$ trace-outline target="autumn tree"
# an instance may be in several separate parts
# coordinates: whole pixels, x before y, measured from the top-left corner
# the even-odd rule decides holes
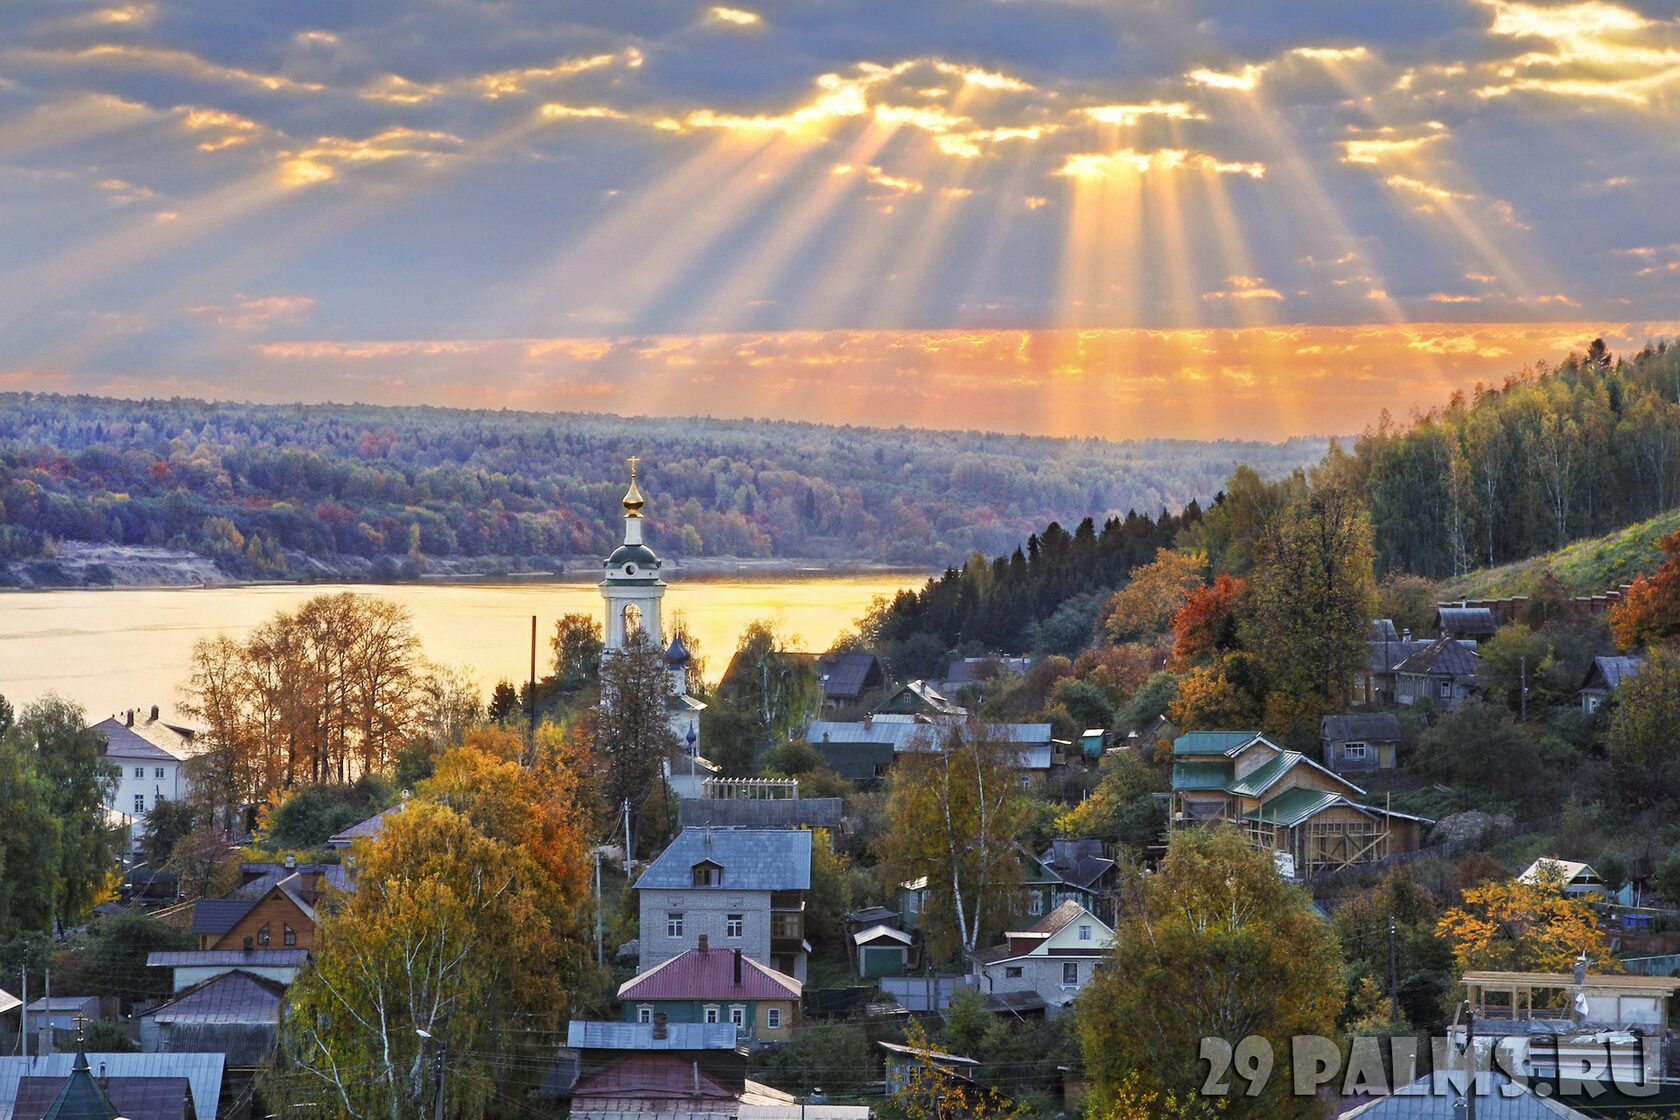
[[[1503,626],[1490,638],[1477,647],[1476,682],[1492,698],[1504,704],[1515,713],[1524,709],[1523,688],[1528,688],[1526,708],[1530,715],[1538,715],[1540,708],[1551,699],[1544,687],[1545,678],[1555,664],[1552,646],[1544,637],[1521,622]]]
[[[1197,1092],[1207,1075],[1200,1040],[1211,1037],[1235,1043],[1251,1034],[1277,1041],[1300,1035],[1330,1035],[1343,1004],[1342,961],[1332,932],[1312,911],[1308,892],[1280,878],[1269,854],[1254,849],[1237,829],[1175,832],[1158,872],[1133,884],[1135,898],[1118,923],[1114,950],[1079,999],[1079,1028],[1097,1116],[1123,1095],[1154,1094],[1179,1101]],[[1316,1101],[1290,1095],[1288,1078],[1274,1078],[1256,1098],[1234,1088],[1229,1111],[1233,1116],[1316,1117]]]
[[[1442,914],[1437,929],[1451,944],[1460,972],[1477,970],[1568,973],[1583,950],[1596,971],[1620,971],[1620,966],[1609,952],[1595,912],[1585,902],[1564,894],[1562,874],[1540,875],[1537,882],[1496,881],[1465,889],[1461,904]]]
[[[1238,653],[1223,656],[1193,669],[1178,680],[1175,694],[1167,709],[1168,716],[1180,730],[1216,730],[1254,727],[1262,721],[1264,713],[1262,698],[1265,693],[1265,681],[1253,656]]]
[[[1128,583],[1111,597],[1103,609],[1100,625],[1110,641],[1119,642],[1165,634],[1192,592],[1202,586],[1206,564],[1206,556],[1198,552],[1179,552],[1163,548],[1157,551],[1155,560],[1134,570]]]
[[[1632,807],[1672,806],[1680,802],[1680,650],[1660,647],[1652,650],[1641,673],[1622,683],[1606,737],[1606,752],[1618,790]]]
[[[1390,976],[1390,921],[1394,928],[1394,960],[1399,982],[1398,1000],[1402,1016],[1418,1027],[1428,1027],[1439,1014],[1441,996],[1456,979],[1451,945],[1436,932],[1441,907],[1406,867],[1398,867],[1388,873],[1382,881],[1337,908],[1331,925],[1347,958],[1347,973],[1354,980],[1379,984],[1384,994],[1383,1020],[1388,1021],[1387,999]]]
[[[985,945],[984,939],[1010,915],[1013,891],[1022,876],[1014,840],[1024,820],[1024,799],[1017,773],[1019,750],[1001,741],[984,722],[971,721],[928,731],[938,738],[901,756],[894,769],[888,803],[889,829],[877,844],[885,883],[890,885],[926,877],[930,896],[921,924],[930,958],[943,961]]]
[[[571,996],[581,984],[577,961],[588,942],[577,925],[583,901],[576,888],[557,882],[540,858],[521,843],[490,835],[474,825],[474,814],[492,828],[520,831],[507,812],[512,801],[541,799],[512,791],[517,782],[498,762],[480,754],[440,783],[439,796],[461,796],[454,779],[482,778],[490,788],[474,796],[468,813],[427,797],[415,797],[402,812],[388,817],[379,838],[355,845],[356,890],[321,911],[311,965],[289,990],[283,1022],[281,1056],[268,1091],[289,1106],[365,1120],[406,1120],[432,1111],[431,1045],[416,1032],[422,1030],[449,1048],[446,1114],[472,1120],[504,1111],[502,1101],[522,1099],[546,1061],[546,1040],[566,1019]]]
[[[1112,752],[1101,761],[1099,782],[1089,796],[1057,819],[1057,831],[1064,836],[1097,838],[1121,843],[1139,853],[1148,845],[1157,841],[1167,825],[1165,803],[1158,795],[1169,787],[1167,768],[1148,765],[1132,750]]]
[[[1239,609],[1246,587],[1243,579],[1222,574],[1216,576],[1212,584],[1192,591],[1172,621],[1174,668],[1187,668],[1215,652],[1231,649],[1237,645]]]
[[[602,794],[613,810],[628,802],[635,825],[633,834],[640,848],[656,845],[673,823],[662,765],[678,748],[678,740],[669,723],[670,684],[661,649],[638,627],[623,648],[609,653],[602,665],[599,682],[600,702],[596,717],[594,750],[602,767]]]
[[[574,691],[595,681],[599,673],[604,647],[601,624],[593,615],[574,612],[561,616],[550,639],[554,678],[563,690]]]
[[[1610,613],[1612,632],[1619,647],[1628,650],[1680,638],[1680,529],[1660,542],[1664,558],[1654,573],[1637,578],[1622,600]]]
[[[1366,637],[1376,604],[1370,521],[1358,496],[1346,486],[1325,484],[1299,497],[1268,524],[1249,583],[1249,607],[1243,632],[1244,646],[1256,652],[1269,680],[1273,706],[1303,705],[1326,711],[1338,710],[1345,703],[1353,674],[1366,663]],[[1268,718],[1272,730],[1286,731]]]

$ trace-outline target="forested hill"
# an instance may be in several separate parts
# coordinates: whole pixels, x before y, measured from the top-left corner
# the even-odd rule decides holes
[[[1319,459],[1327,443],[1320,437],[1282,443],[1070,440],[964,432],[839,427],[781,422],[665,419],[341,405],[280,406],[0,393],[0,560],[27,561],[51,554],[55,540],[188,548],[237,576],[295,576],[309,559],[356,559],[376,575],[412,574],[430,559],[511,559],[541,567],[600,556],[614,545],[627,456],[639,454],[658,546],[666,556],[834,559],[943,566],[972,551],[1005,552],[1045,523],[1177,510],[1196,497],[1206,501],[1240,462],[1272,478]]]
[[[1680,347],[1658,344],[1619,358],[1595,341],[1583,356],[1571,356],[1555,368],[1526,371],[1468,397],[1463,394],[1404,428],[1383,424],[1356,442],[1353,453],[1371,515],[1380,570],[1443,578],[1534,556],[1647,519],[1680,505]]]

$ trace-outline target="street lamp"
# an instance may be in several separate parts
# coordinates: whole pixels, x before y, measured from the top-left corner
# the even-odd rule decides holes
[[[447,1045],[445,1041],[423,1028],[417,1027],[414,1032],[422,1039],[436,1044],[436,1053],[434,1057],[434,1120],[443,1120],[444,1116],[445,1087],[444,1076]]]

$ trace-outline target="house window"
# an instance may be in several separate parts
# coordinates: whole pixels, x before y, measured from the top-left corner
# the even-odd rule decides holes
[[[290,947],[297,945],[297,938],[296,931],[288,924],[283,923],[283,945]]]
[[[134,794],[134,811],[136,816],[145,814],[145,798],[144,794]]]
[[[256,941],[259,946],[268,946],[271,942],[271,932],[269,924],[265,924],[258,930]]]
[[[639,1005],[637,1009],[637,1022],[643,1024],[650,1024],[653,1020],[653,1008],[649,1005]]]
[[[1021,789],[1026,790],[1031,788],[1031,776],[1023,774],[1019,778]]]
[[[1450,678],[1439,680],[1438,687],[1440,696],[1446,698],[1452,697],[1452,682]]]
[[[706,862],[694,865],[692,872],[692,885],[698,887],[717,886],[721,885],[721,867],[715,864]]]
[[[1076,987],[1078,983],[1078,966],[1076,962],[1064,962],[1062,966],[1062,987]]]
[[[1043,900],[1041,895],[1037,891],[1030,893],[1029,902],[1029,914],[1035,916],[1041,915],[1043,911]]]
[[[667,936],[673,938],[679,938],[683,936],[684,926],[684,915],[680,912],[669,912],[667,916]]]
[[[1005,977],[1009,979],[1020,979],[1023,975],[1023,966],[1005,966]]]
[[[140,779],[145,779],[145,769],[142,765],[135,767],[135,778]]]
[[[731,1005],[729,1015],[730,1022],[738,1028],[744,1028],[746,1024],[746,1008],[742,1005]]]
[[[744,915],[737,913],[726,914],[726,937],[730,939],[741,939],[744,934]]]
[[[778,1008],[769,1008],[766,1012],[766,1025],[768,1029],[774,1030],[781,1028],[781,1010]]]
[[[1368,748],[1366,744],[1362,743],[1347,743],[1344,748],[1344,754],[1347,759],[1364,759],[1368,753]]]
[[[715,1005],[709,1005],[704,1008],[704,1022],[707,1024],[715,1024],[719,1022],[720,1014],[720,1008]]]
[[[160,767],[156,767],[154,773],[155,779],[162,780],[165,776],[164,768]]]
[[[1078,940],[1083,941],[1088,941],[1092,940],[1092,927],[1087,924],[1083,924],[1078,927]]]

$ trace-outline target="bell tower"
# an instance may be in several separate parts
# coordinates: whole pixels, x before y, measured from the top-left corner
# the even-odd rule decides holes
[[[644,542],[644,519],[642,511],[645,501],[637,482],[638,456],[628,458],[630,485],[622,501],[624,512],[624,541],[604,562],[604,577],[600,585],[606,608],[604,643],[607,652],[622,650],[637,629],[644,630],[651,644],[662,645],[661,606],[666,586],[659,574],[662,562]]]

